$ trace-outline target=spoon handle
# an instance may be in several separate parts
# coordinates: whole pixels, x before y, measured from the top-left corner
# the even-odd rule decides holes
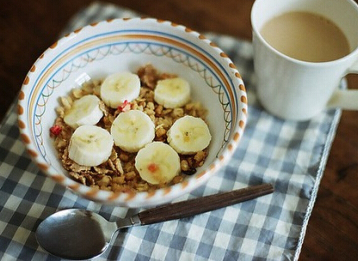
[[[259,197],[273,192],[273,186],[270,184],[263,184],[261,185],[252,186],[236,190],[203,197],[180,202],[162,206],[146,210],[139,213],[138,216],[141,222],[141,225],[146,225],[170,220],[188,217],[198,214],[217,209],[238,203]]]

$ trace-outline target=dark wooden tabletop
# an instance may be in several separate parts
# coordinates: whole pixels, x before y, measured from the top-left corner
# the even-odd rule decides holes
[[[344,111],[338,129],[321,183],[315,205],[308,226],[301,253],[300,260],[357,260],[358,256],[358,112]],[[16,97],[24,78],[32,64],[43,51],[55,41],[59,33],[74,14],[91,2],[83,0],[65,0],[53,1],[47,0],[25,1],[10,1],[0,0],[0,119],[2,119],[11,104]],[[148,16],[170,20],[187,26],[200,32],[211,31],[230,35],[234,37],[250,40],[251,36],[250,11],[254,0],[197,0],[193,1],[177,0],[156,1],[134,0],[122,0],[112,2],[139,12]],[[358,89],[358,76],[348,76],[349,87]]]

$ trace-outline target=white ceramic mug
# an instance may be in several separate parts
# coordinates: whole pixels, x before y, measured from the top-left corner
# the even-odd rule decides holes
[[[291,120],[308,120],[330,107],[335,107],[345,109],[358,110],[358,90],[343,90],[337,89],[343,77],[350,73],[358,73],[358,5],[352,0],[256,0],[253,6],[251,14],[251,20],[253,31],[254,65],[257,78],[257,97],[266,110],[279,117]],[[260,33],[262,26],[270,19],[281,14],[292,11],[305,11],[318,14],[327,18],[335,23],[342,31],[348,40],[351,52],[342,58],[327,62],[306,62],[291,58],[279,52],[268,44]]]

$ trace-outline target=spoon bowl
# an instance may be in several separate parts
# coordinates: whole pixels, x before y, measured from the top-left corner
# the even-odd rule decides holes
[[[56,256],[71,259],[88,259],[102,254],[107,248],[113,235],[118,228],[116,223],[109,222],[101,216],[95,213],[89,211],[77,209],[67,209],[55,213],[44,220],[38,227],[36,233],[36,237],[39,244],[47,251]]]

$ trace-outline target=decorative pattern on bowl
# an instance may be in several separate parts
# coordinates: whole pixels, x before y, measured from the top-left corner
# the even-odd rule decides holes
[[[30,70],[24,81],[19,97],[18,113],[21,136],[30,154],[40,168],[56,181],[89,199],[123,206],[138,207],[165,203],[201,185],[221,167],[231,156],[243,134],[247,113],[247,102],[245,88],[240,75],[231,61],[217,46],[203,36],[183,26],[166,21],[151,19],[133,18],[135,19],[116,19],[93,24],[80,29],[62,38],[43,53]],[[77,87],[87,80],[104,77],[111,73],[123,70],[135,71],[147,63],[152,63],[154,67],[163,72],[175,73],[188,80],[192,86],[193,100],[202,102],[208,110],[208,122],[213,137],[206,162],[195,175],[186,178],[184,182],[154,192],[118,193],[96,190],[78,183],[67,177],[58,159],[48,131],[56,116],[55,109],[58,105],[58,97],[67,95],[71,88]]]

